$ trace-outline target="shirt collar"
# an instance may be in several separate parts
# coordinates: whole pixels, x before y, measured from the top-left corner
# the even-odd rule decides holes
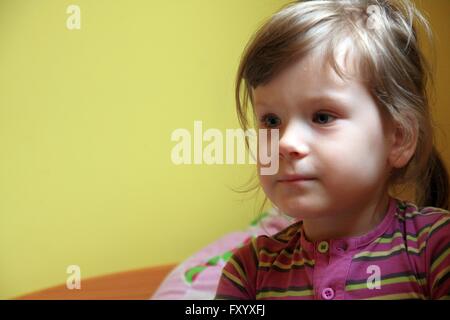
[[[304,235],[304,230],[302,220],[300,223],[300,230],[301,234],[300,236],[301,246],[303,250],[310,251],[317,249],[319,244],[325,241],[327,242],[331,252],[342,253],[349,250],[354,250],[366,246],[386,232],[395,216],[400,200],[389,196],[389,203],[387,213],[383,219],[374,229],[363,235],[359,236],[319,241],[315,241],[313,242],[306,239]]]

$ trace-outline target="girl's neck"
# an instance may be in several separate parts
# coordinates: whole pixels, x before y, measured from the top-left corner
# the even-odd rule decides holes
[[[335,239],[339,239],[364,235],[374,229],[382,221],[386,214],[389,206],[389,194],[385,193],[384,195],[366,203],[363,207],[346,209],[344,213],[341,214],[337,213],[334,215],[321,218],[315,218],[303,219],[303,226],[306,238],[312,242],[317,241]]]

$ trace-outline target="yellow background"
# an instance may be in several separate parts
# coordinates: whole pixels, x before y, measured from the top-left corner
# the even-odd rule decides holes
[[[131,269],[180,261],[225,233],[244,228],[255,215],[258,202],[230,190],[246,181],[253,173],[251,165],[204,165],[176,166],[170,161],[171,149],[176,143],[170,140],[172,130],[186,128],[192,132],[194,120],[203,120],[203,128],[238,128],[234,107],[234,82],[240,56],[248,39],[264,19],[289,1],[275,0],[132,0],[63,1],[59,0],[0,0],[0,230],[0,298],[9,298],[50,286],[65,283],[67,265],[80,265],[82,278]],[[428,0],[423,1],[438,38],[438,70],[436,120],[443,130],[449,132],[449,118],[450,49],[448,44],[450,0]],[[67,7],[70,3],[81,7],[81,30],[66,29]],[[440,143],[447,162],[450,156],[441,132]]]

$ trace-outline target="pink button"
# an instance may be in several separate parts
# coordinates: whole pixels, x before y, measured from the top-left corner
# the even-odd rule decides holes
[[[330,300],[334,298],[335,294],[333,289],[331,288],[326,288],[322,291],[322,295],[323,299],[328,300]]]

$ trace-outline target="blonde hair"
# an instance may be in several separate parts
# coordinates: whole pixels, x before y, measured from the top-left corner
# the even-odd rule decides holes
[[[344,0],[328,1],[312,0],[291,2],[275,14],[255,33],[247,46],[241,59],[236,81],[235,93],[237,113],[241,127],[245,130],[249,129],[250,122],[248,102],[252,102],[251,119],[255,121],[253,106],[252,89],[267,83],[294,62],[304,57],[320,46],[324,51],[326,60],[341,78],[349,77],[336,62],[336,49],[343,40],[350,38],[356,51],[358,73],[362,77],[380,109],[402,127],[407,142],[417,138],[416,151],[406,166],[394,170],[387,183],[388,188],[411,183],[415,189],[417,206],[432,206],[448,209],[448,173],[435,145],[433,130],[434,124],[430,113],[427,85],[433,81],[433,73],[419,46],[416,24],[422,25],[430,40],[433,36],[428,22],[410,0]],[[258,183],[245,192],[260,188]]]

